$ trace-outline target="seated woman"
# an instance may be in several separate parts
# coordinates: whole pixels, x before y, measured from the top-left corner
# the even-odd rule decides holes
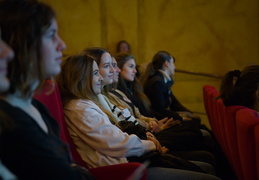
[[[92,57],[88,54],[85,53],[72,56],[65,60],[62,65],[62,71],[57,80],[58,84],[59,84],[64,105],[64,111],[69,132],[76,146],[79,153],[88,166],[94,167],[107,165],[124,163],[128,162],[127,157],[136,156],[141,156],[157,149],[156,144],[149,140],[141,140],[135,135],[129,135],[123,132],[117,127],[118,125],[113,115],[100,105],[98,100],[98,96],[101,92],[102,81],[108,80],[113,77],[113,72],[103,78],[100,76],[98,66]],[[150,167],[152,168],[148,168],[148,179],[156,179],[160,178],[169,179],[177,178],[182,179],[196,179],[217,178],[214,176],[202,173],[166,168]],[[109,53],[104,53],[102,57],[106,60],[102,65],[104,70],[108,72],[113,71],[111,66]]]
[[[12,49],[2,40],[1,35],[1,31],[0,33],[0,70],[1,68],[0,75],[0,93],[7,91],[9,87],[10,83],[7,77],[6,78],[7,66],[8,62],[14,57],[14,54]],[[0,179],[10,179],[15,180],[16,178],[1,162],[1,158],[0,160],[0,167],[1,171],[0,175]],[[9,121],[6,117],[5,113],[0,110],[0,137],[3,130],[8,129],[9,125]],[[0,150],[1,148],[1,142],[0,144]]]
[[[220,90],[220,94],[219,97],[222,98],[223,102],[225,106],[238,105],[247,107],[257,111],[259,111],[259,84],[258,86],[259,80],[259,65],[252,65],[245,67],[242,71],[238,70],[230,71],[226,74],[222,81]]]
[[[174,95],[172,91],[171,92],[171,87],[175,81],[171,78],[174,74],[175,70],[175,58],[169,53],[165,51],[160,51],[155,54],[152,60],[148,65],[144,74],[143,81],[144,91],[151,103],[151,106],[153,110],[170,117],[176,113],[180,114],[184,117],[193,117],[193,113],[181,104]]]
[[[14,60],[9,63],[8,68],[8,77],[10,81],[10,87],[5,93],[1,92],[0,101],[0,108],[3,113],[1,120],[1,133],[0,140],[1,144],[0,153],[0,158],[5,166],[20,179],[54,180],[58,179],[69,180],[76,179],[80,180],[93,179],[91,175],[86,170],[72,162],[70,156],[67,146],[63,144],[59,137],[59,128],[57,123],[50,115],[44,106],[39,102],[32,98],[35,91],[39,86],[42,81],[56,75],[60,72],[60,65],[62,56],[62,52],[66,47],[64,43],[57,34],[57,24],[54,12],[51,7],[43,3],[37,1],[23,0],[4,0],[0,2],[0,25],[2,32],[2,37],[5,42],[11,46],[15,54]],[[2,127],[2,121],[8,122],[9,126]],[[1,69],[1,74],[6,72]],[[6,55],[8,55],[8,51],[5,51]],[[4,79],[1,83],[8,80]],[[10,58],[12,53],[9,53]]]

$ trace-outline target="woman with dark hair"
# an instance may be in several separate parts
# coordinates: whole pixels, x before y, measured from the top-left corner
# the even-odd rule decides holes
[[[252,65],[245,67],[242,71],[238,70],[236,70],[227,72],[221,83],[220,93],[219,97],[222,98],[223,102],[224,102],[225,106],[238,105],[243,106],[259,111],[259,65]]]
[[[172,86],[174,82],[172,77],[175,72],[175,58],[169,53],[165,51],[160,51],[155,54],[152,60],[148,65],[145,72],[143,79],[144,92],[148,97],[151,103],[152,109],[160,113],[170,117],[177,113],[188,115],[188,117],[192,117],[192,112],[182,105],[177,99],[174,95],[171,90],[171,86]]]
[[[11,122],[11,127],[3,129],[0,139],[1,144],[0,153],[0,157],[4,165],[20,179],[54,180],[58,179],[69,180],[76,179],[80,180],[93,179],[91,175],[83,168],[78,166],[71,160],[68,148],[61,140],[59,136],[59,128],[57,123],[51,116],[45,107],[39,102],[33,99],[33,95],[36,90],[45,79],[55,76],[60,72],[60,66],[62,59],[62,52],[66,47],[64,43],[58,35],[58,29],[55,14],[52,8],[45,4],[34,0],[2,0],[0,3],[0,26],[2,30],[2,37],[7,44],[14,50],[15,55],[14,60],[9,63],[8,68],[8,77],[10,81],[10,88],[5,93],[1,93],[0,100],[0,108]]]

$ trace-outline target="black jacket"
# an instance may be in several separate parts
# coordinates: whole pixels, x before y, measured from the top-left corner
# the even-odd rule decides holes
[[[158,71],[150,78],[149,79],[144,87],[144,91],[147,96],[151,102],[151,106],[153,110],[165,115],[165,116],[169,117],[173,117],[176,111],[190,111],[181,104],[174,95],[171,90],[171,86],[165,83],[163,75]]]

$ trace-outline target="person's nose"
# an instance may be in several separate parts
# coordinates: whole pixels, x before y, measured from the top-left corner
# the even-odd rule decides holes
[[[66,49],[66,45],[64,41],[59,37],[58,36],[58,41],[59,41],[57,49],[60,51],[64,51]]]
[[[9,61],[13,59],[14,57],[14,53],[12,49],[3,41],[0,42],[0,48],[1,46],[0,51],[0,59],[5,59]]]
[[[112,74],[115,70],[111,64],[110,67],[110,71]]]
[[[99,74],[99,81],[103,81],[103,77]]]

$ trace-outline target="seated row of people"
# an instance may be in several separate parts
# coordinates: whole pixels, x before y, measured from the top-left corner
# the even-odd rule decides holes
[[[2,29],[2,37],[13,50],[1,41],[1,65],[3,65],[1,72],[1,94],[0,105],[1,113],[0,158],[3,164],[19,179],[93,179],[87,170],[77,165],[71,160],[67,146],[59,139],[59,128],[57,123],[49,114],[44,106],[39,102],[33,99],[34,92],[42,87],[44,80],[58,75],[57,80],[61,92],[68,129],[73,140],[82,158],[89,167],[95,167],[107,165],[124,163],[132,161],[143,162],[148,159],[151,161],[148,171],[148,179],[220,179],[213,175],[214,157],[208,152],[187,143],[189,139],[182,138],[177,132],[183,130],[189,123],[178,121],[175,114],[163,117],[160,121],[151,114],[142,113],[140,107],[136,108],[137,103],[120,88],[116,89],[116,85],[111,85],[124,75],[130,79],[134,79],[135,60],[121,62],[116,56],[120,70],[116,64],[116,60],[112,58],[108,51],[102,48],[88,48],[77,54],[69,57],[60,65],[62,61],[62,52],[66,47],[65,43],[59,38],[57,24],[54,11],[48,5],[32,0],[3,0],[0,4],[0,25]],[[198,142],[203,143],[201,134],[198,130],[195,134]],[[188,121],[192,128],[196,127],[198,121]],[[13,58],[8,67],[8,80],[6,76],[6,63]],[[144,104],[144,108],[149,108],[149,104]],[[131,89],[127,88],[128,93],[132,93]],[[134,69],[132,74],[129,70]],[[167,143],[161,142],[165,139]],[[179,144],[179,149],[175,148]]]
[[[32,0],[3,0],[0,4],[0,25],[2,29],[2,39],[9,44],[13,51],[4,44],[1,44],[1,64],[3,63],[1,74],[1,98],[0,103],[1,115],[0,156],[2,164],[19,179],[93,179],[86,169],[75,164],[71,159],[68,147],[60,140],[58,124],[49,114],[45,107],[39,102],[33,99],[34,92],[42,87],[44,80],[55,76],[60,73],[60,65],[62,61],[62,52],[66,47],[65,43],[61,40],[57,33],[58,29],[54,11],[47,4]],[[92,114],[88,126],[93,129],[93,133],[98,137],[103,133],[107,135],[97,141],[86,140],[95,144],[94,154],[97,159],[90,157],[88,161],[100,162],[99,166],[106,164],[115,164],[127,162],[126,156],[139,156],[157,150],[163,153],[167,151],[166,147],[162,147],[152,136],[143,141],[135,135],[128,135],[111,123],[108,117],[100,107],[92,103],[91,109],[98,109],[96,116]],[[148,179],[158,179],[163,173],[164,179],[219,179],[215,176],[203,173],[205,171],[211,171],[210,166],[204,163],[198,165],[185,161],[178,163],[178,159],[169,155],[167,157],[177,162],[160,162],[171,167],[174,165],[184,167],[181,169],[189,169],[194,171],[188,171],[161,167],[149,168],[149,174]],[[92,58],[86,57],[92,65],[88,66],[84,66],[87,74],[80,73],[80,75],[88,79],[78,88],[88,91],[81,101],[88,100],[88,95],[92,94],[94,99],[96,96],[96,92],[101,92],[102,78],[98,73],[99,69],[96,63]],[[94,147],[91,146],[83,152],[89,157]],[[14,52],[15,56],[8,66],[8,75],[7,72],[7,61],[12,58]],[[159,153],[154,156],[158,159]],[[103,117],[98,118],[102,112]],[[98,122],[104,123],[102,127]],[[92,125],[97,122],[96,127]]]
[[[78,54],[70,56],[62,63],[61,67],[62,71],[57,77],[62,99],[64,104],[64,111],[66,120],[70,134],[81,156],[88,166],[93,167],[114,164],[123,162],[134,161],[142,162],[148,158],[151,159],[151,167],[160,167],[167,168],[167,175],[169,179],[174,177],[174,175],[178,174],[176,168],[180,169],[197,171],[200,172],[213,170],[208,163],[196,162],[191,162],[174,156],[174,153],[168,153],[168,149],[162,146],[152,133],[146,133],[146,128],[140,128],[140,120],[138,121],[123,104],[116,102],[116,98],[111,98],[109,93],[106,88],[111,85],[114,79],[118,78],[118,70],[116,67],[116,63],[112,58],[108,51],[102,48],[87,48]],[[125,130],[123,123],[127,123],[127,127],[132,126],[131,133],[126,133],[122,131]],[[196,152],[202,156],[211,156],[206,152]],[[198,173],[197,176],[208,176],[212,176],[207,174]],[[184,176],[187,178],[193,173],[187,172]],[[142,131],[137,137],[136,129]],[[150,121],[157,121],[153,117]],[[147,124],[145,120],[141,124]],[[152,154],[156,149],[157,153]],[[173,125],[166,124],[170,127]],[[201,159],[193,159],[197,161]],[[170,120],[169,123],[174,121]]]

